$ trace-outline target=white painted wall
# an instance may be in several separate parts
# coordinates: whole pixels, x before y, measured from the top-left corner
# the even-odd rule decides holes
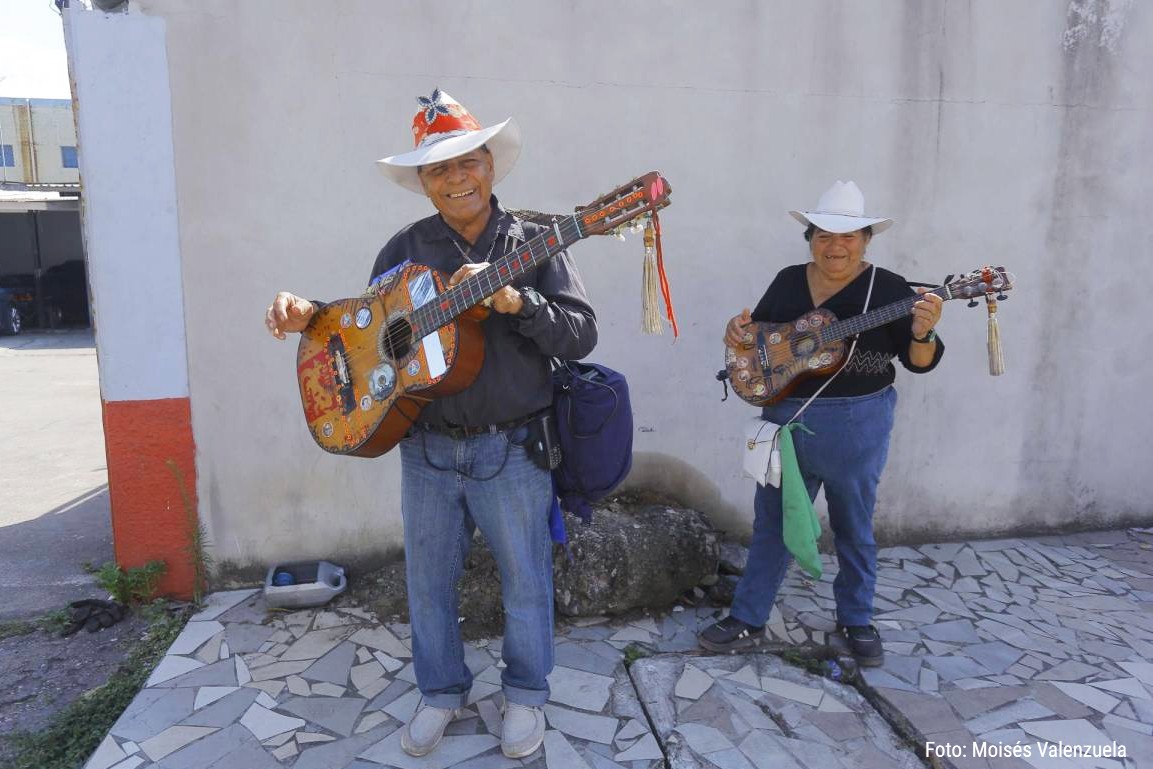
[[[1153,421],[1142,397],[1153,366],[1143,354],[1153,336],[1138,320],[1139,297],[1153,275],[1151,197],[1153,26],[1150,4],[1081,0],[934,2],[600,2],[463,1],[139,0],[136,13],[109,19],[98,40],[153,23],[165,26],[199,493],[218,563],[244,566],[293,556],[357,557],[400,546],[398,461],[333,458],[312,446],[297,403],[293,345],[271,341],[260,320],[276,288],[331,298],[358,292],[377,249],[397,228],[430,211],[426,201],[385,181],[371,161],[408,147],[416,96],[440,85],[488,124],[516,114],[527,142],[519,166],[497,191],[508,204],[564,211],[651,167],[664,171],[675,189],[664,219],[666,254],[682,339],[639,335],[641,246],[602,239],[574,248],[601,320],[601,343],[594,357],[630,375],[638,428],[635,482],[672,490],[728,528],[748,529],[753,485],[738,474],[736,433],[753,410],[736,399],[720,403],[721,325],[743,306],[752,306],[777,269],[808,258],[799,227],[784,211],[810,205],[835,178],[857,180],[871,210],[898,220],[870,249],[877,263],[924,281],[994,262],[1015,271],[1020,286],[1000,314],[1008,371],[994,380],[986,372],[984,311],[948,305],[941,329],[949,353],[933,376],[899,376],[901,407],[877,516],[883,536],[913,539],[1153,519],[1147,444]],[[110,61],[117,92],[161,97],[163,71]],[[148,147],[165,143],[163,120],[130,137]],[[145,47],[158,65],[157,33],[149,31]],[[152,291],[148,275],[133,277],[135,290]]]
[[[84,224],[102,395],[108,401],[148,400],[188,396],[188,366],[185,340],[177,193],[174,179],[173,138],[164,20],[137,13],[110,14],[74,7],[68,13],[68,45],[76,87],[79,132],[84,148],[80,161],[83,176]]]

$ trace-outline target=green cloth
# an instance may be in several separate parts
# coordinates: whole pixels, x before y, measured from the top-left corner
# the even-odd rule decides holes
[[[812,431],[799,422],[783,425],[779,430],[779,447],[781,462],[781,484],[783,519],[783,537],[786,547],[803,569],[812,577],[819,579],[822,573],[822,567],[817,545],[821,532],[821,528],[799,468],[791,432],[797,427],[812,435]]]

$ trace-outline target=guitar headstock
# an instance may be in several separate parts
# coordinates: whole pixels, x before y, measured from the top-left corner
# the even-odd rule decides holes
[[[981,296],[995,293],[1000,294],[1013,287],[1013,276],[1003,267],[995,267],[987,266],[975,270],[946,284],[949,294],[949,298],[957,298],[974,299]]]
[[[587,235],[605,234],[642,215],[668,205],[671,187],[665,178],[657,171],[651,171],[610,192],[578,210],[576,215],[583,233]]]

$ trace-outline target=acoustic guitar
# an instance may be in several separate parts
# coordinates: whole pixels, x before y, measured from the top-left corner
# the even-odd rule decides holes
[[[753,322],[747,326],[742,345],[725,348],[725,370],[720,376],[726,375],[738,396],[754,406],[764,406],[781,400],[805,378],[834,373],[844,362],[847,345],[846,338],[886,324],[912,313],[914,305],[922,296],[915,295],[847,319],[839,320],[827,309],[817,308],[790,322],[780,323]],[[966,298],[974,301],[977,297],[996,292],[1003,299],[1002,292],[1012,288],[1011,275],[1002,267],[983,267],[929,292],[947,300]]]
[[[671,186],[657,171],[641,176],[577,210],[575,215],[553,218],[550,228],[449,289],[448,276],[423,265],[406,262],[389,271],[365,296],[334,301],[319,309],[300,338],[297,356],[297,378],[308,428],[319,446],[330,453],[369,457],[383,455],[398,443],[429,401],[462,391],[474,381],[485,357],[482,323],[490,311],[481,302],[519,277],[587,236],[610,233],[635,218],[668,205]]]

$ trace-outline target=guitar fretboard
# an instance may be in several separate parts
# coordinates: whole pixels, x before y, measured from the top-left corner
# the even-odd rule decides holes
[[[817,335],[821,344],[840,340],[886,324],[912,313],[914,304],[921,299],[922,295],[908,297],[863,314],[846,319],[836,321],[823,328]],[[954,298],[948,286],[943,286],[928,292],[947,300]]]
[[[512,283],[516,278],[557,255],[569,245],[585,237],[575,216],[567,216],[554,220],[553,225],[532,239],[496,260],[483,270],[472,275],[412,312],[410,319],[414,338],[420,338],[445,325],[501,288]]]

